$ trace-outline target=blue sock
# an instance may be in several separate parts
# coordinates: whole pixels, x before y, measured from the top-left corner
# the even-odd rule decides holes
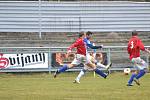
[[[63,67],[61,67],[58,71],[58,73],[65,72],[68,68],[68,66],[67,65],[63,65]]]
[[[133,73],[130,78],[128,82],[128,84],[132,84],[133,80],[137,75],[138,74]]]
[[[100,70],[96,68],[95,72],[99,75],[103,77],[104,78],[108,77],[106,76],[108,75],[104,74],[105,73]]]
[[[137,74],[136,79],[138,79],[145,75],[146,71],[145,73],[145,70],[139,70],[141,71]]]

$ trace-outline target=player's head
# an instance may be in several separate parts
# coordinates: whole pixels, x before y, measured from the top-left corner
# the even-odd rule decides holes
[[[89,31],[87,33],[86,31],[86,36],[89,40],[90,39],[93,33]]]
[[[139,33],[135,30],[133,31],[132,32],[132,36],[137,36],[138,34]]]
[[[80,32],[79,34],[79,38],[83,37],[84,36],[84,32]]]

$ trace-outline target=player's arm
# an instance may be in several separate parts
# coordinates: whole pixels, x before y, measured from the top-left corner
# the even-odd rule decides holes
[[[74,43],[70,46],[68,47],[66,56],[68,57],[71,53],[73,48],[75,48],[77,44],[76,42]]]
[[[102,45],[100,46],[94,46],[91,44],[87,44],[88,47],[92,49],[98,49],[104,47]]]
[[[98,49],[104,47],[102,45],[100,46],[94,46],[90,41],[86,40],[84,40],[84,41],[89,48],[94,49]]]
[[[70,46],[69,47],[67,50],[70,51],[74,48],[78,46],[80,41],[77,41]]]
[[[140,49],[150,54],[150,50],[148,50],[148,49],[144,47],[144,45],[141,40],[139,41],[140,45]]]
[[[73,48],[77,47],[84,41],[81,39],[79,40],[78,40],[71,45],[67,50],[67,55],[71,55],[69,54],[71,53]]]
[[[140,50],[145,51],[145,49],[144,45],[141,40],[138,41],[140,49]]]
[[[145,52],[146,52],[150,54],[150,49],[149,51],[146,47]]]

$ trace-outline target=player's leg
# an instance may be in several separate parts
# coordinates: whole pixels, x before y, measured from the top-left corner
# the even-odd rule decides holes
[[[74,83],[80,83],[80,80],[81,78],[85,73],[88,68],[87,68],[85,64],[84,67],[80,72],[74,81]],[[86,60],[84,59],[86,59],[84,55],[84,57],[79,55],[78,56],[79,63],[80,61],[82,64],[86,63]]]
[[[138,59],[137,57],[136,63],[137,61],[136,65],[139,70],[138,74],[137,75],[134,80],[137,85],[140,85],[139,79],[145,75],[148,69],[148,65],[147,64],[144,60],[139,57]]]
[[[96,69],[96,65],[93,63],[88,63],[86,64],[89,68],[90,66],[93,70],[94,68],[95,73],[104,78],[105,78],[109,75],[105,73],[97,68]]]
[[[134,82],[138,85],[140,85],[139,78],[142,78],[140,77],[144,76],[145,72],[146,73],[144,70],[140,70],[134,79]]]
[[[112,64],[113,63],[110,63],[106,66],[100,63],[95,64],[99,67],[106,68],[104,69],[109,70],[111,68]]]
[[[86,57],[86,61],[85,65],[89,68],[94,69],[92,70],[96,72],[95,73],[104,78],[108,77],[107,76],[107,74],[97,68],[95,63],[92,62],[90,58],[91,58],[88,54]]]
[[[128,82],[127,86],[132,86],[132,83],[134,79],[137,75],[136,72],[134,74],[133,72]]]
[[[64,72],[70,68],[74,67],[75,66],[77,65],[73,64],[67,64],[69,65],[66,64],[64,65],[55,71],[54,76],[54,78],[56,78],[58,74],[62,73],[63,72]]]
[[[136,76],[137,76],[138,70],[137,70],[133,73],[132,74],[129,80],[128,81],[127,87],[128,86],[133,86],[133,84],[132,84]],[[135,68],[137,69],[137,66],[136,68],[137,64],[137,59],[136,58],[132,58],[131,62],[132,62]]]
[[[80,83],[80,81],[81,77],[85,74],[87,70],[93,70],[93,68],[89,67],[85,64],[84,65],[84,67],[80,72],[76,78],[74,82],[75,83]],[[85,63],[90,62],[91,63],[95,63],[95,61],[94,57],[93,57],[89,55],[87,55],[86,60],[86,62]]]
[[[136,79],[140,79],[141,77],[145,75],[146,71],[144,70],[140,70],[136,77]]]
[[[81,63],[83,62],[81,61],[85,61],[84,58],[85,60],[85,56],[83,55],[77,54],[75,58],[74,59],[71,64],[65,65],[62,66],[64,67],[60,67],[54,74],[54,78],[56,78],[57,75],[63,72],[64,72],[69,69],[80,64]]]
[[[74,63],[78,64],[84,64],[86,61],[86,57],[83,55],[77,54],[76,58],[77,60],[78,61]],[[80,83],[80,79],[85,73],[87,69],[85,69],[83,68],[78,75],[75,80],[74,83]]]
[[[140,83],[139,79],[145,75],[147,70],[145,69],[141,70],[140,70],[134,80],[134,82],[138,85],[140,85]]]
[[[76,78],[74,82],[75,83],[80,83],[80,80],[82,76],[86,73],[86,69],[82,69]]]
[[[61,73],[66,71],[67,70],[81,63],[80,62],[80,61],[75,58],[74,59],[71,64],[65,65],[62,66],[64,67],[60,67],[54,74],[54,78],[56,78],[57,75]]]

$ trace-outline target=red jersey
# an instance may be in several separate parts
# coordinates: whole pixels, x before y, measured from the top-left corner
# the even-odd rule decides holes
[[[86,51],[85,44],[82,38],[80,38],[76,40],[76,42],[71,45],[68,49],[68,50],[72,50],[73,48],[77,48],[77,54],[86,55]]]
[[[140,50],[144,51],[145,49],[144,45],[140,39],[136,36],[132,36],[129,41],[128,44],[128,48],[127,46],[128,53],[130,57],[129,56],[130,60],[133,58],[141,57],[140,56]]]

